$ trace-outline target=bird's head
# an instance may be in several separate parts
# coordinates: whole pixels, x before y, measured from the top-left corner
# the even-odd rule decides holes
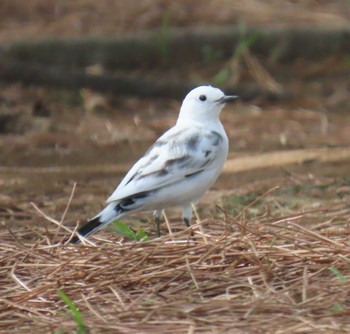
[[[183,102],[181,108],[179,117],[179,121],[187,121],[191,120],[197,122],[204,122],[212,120],[218,120],[220,112],[226,103],[234,101],[239,97],[232,95],[225,95],[220,89],[210,86],[199,86],[188,93]]]

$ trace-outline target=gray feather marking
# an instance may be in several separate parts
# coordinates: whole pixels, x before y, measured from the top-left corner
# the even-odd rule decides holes
[[[223,140],[222,136],[219,133],[215,131],[211,131],[211,134],[214,135],[214,138],[210,138],[212,139],[212,145],[214,146],[218,146]]]

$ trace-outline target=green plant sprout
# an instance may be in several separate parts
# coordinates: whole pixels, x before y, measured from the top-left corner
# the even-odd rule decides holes
[[[147,241],[149,237],[147,233],[142,229],[140,228],[136,231],[135,232],[132,228],[125,224],[119,221],[116,221],[111,224],[109,228],[113,231],[124,236],[126,238],[130,240],[139,241]]]
[[[89,331],[87,331],[87,327],[84,322],[83,319],[82,313],[80,312],[78,308],[75,304],[63,291],[58,291],[58,295],[66,305],[67,305],[71,312],[71,315],[77,326],[76,334],[85,334]],[[60,331],[57,332],[60,333]]]
[[[240,22],[238,25],[239,36],[239,40],[233,51],[233,54],[229,62],[235,61],[239,61],[243,53],[251,47],[257,40],[260,34],[258,31],[248,34],[244,22]],[[229,80],[233,73],[232,69],[228,66],[223,68],[214,76],[213,80],[214,84],[219,86],[225,83]]]
[[[347,281],[347,277],[342,274],[337,268],[333,267],[329,268],[329,269],[339,280],[343,282]]]
[[[166,10],[164,13],[162,18],[161,31],[160,35],[157,38],[156,42],[163,62],[167,62],[169,58],[169,38],[170,22],[171,14],[170,10]]]

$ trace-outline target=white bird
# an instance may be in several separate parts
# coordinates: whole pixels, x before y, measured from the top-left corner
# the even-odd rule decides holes
[[[239,97],[225,95],[220,89],[209,86],[200,86],[189,92],[182,104],[176,125],[163,134],[150,148],[141,159],[137,161],[112,194],[107,200],[108,205],[99,213],[84,225],[78,229],[78,233],[85,237],[95,232],[115,220],[135,212],[153,210],[156,219],[158,236],[160,235],[159,227],[162,210],[171,207],[179,207],[182,211],[182,218],[186,226],[189,227],[192,215],[192,204],[196,204],[207,190],[214,184],[222,170],[228,154],[228,139],[219,117],[222,108],[228,102],[234,101]],[[76,236],[70,241],[74,243],[79,242],[79,238]]]

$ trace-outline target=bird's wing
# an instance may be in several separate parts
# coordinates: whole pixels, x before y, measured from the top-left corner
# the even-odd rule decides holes
[[[118,187],[108,199],[107,202],[117,201],[133,195],[155,190],[165,186],[179,182],[186,178],[194,175],[210,168],[217,155],[220,150],[220,145],[224,139],[222,135],[215,131],[210,131],[194,126],[186,128],[181,128],[175,127],[171,129],[158,139],[155,143],[137,163],[132,168],[127,174]]]

